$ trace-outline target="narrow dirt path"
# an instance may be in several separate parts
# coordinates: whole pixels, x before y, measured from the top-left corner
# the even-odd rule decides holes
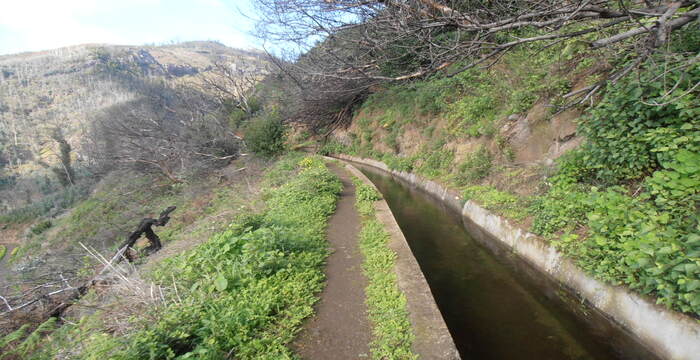
[[[307,322],[293,346],[295,350],[303,359],[320,360],[332,359],[336,360],[369,358],[369,344],[371,336],[371,329],[367,316],[364,291],[368,281],[362,272],[361,264],[363,259],[359,247],[360,218],[354,206],[355,200],[355,188],[348,173],[335,164],[329,164],[329,168],[340,177],[344,187],[337,205],[336,213],[330,218],[327,234],[332,253],[329,257],[326,268],[327,284],[316,307],[316,315]]]

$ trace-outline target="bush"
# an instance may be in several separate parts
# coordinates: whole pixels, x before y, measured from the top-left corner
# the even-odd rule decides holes
[[[463,190],[462,194],[465,201],[473,200],[485,208],[502,214],[507,217],[512,219],[519,220],[523,219],[528,215],[526,207],[522,200],[517,196],[507,192],[501,191],[491,186],[485,186],[478,185],[474,186],[470,186]]]
[[[619,83],[608,88],[603,99],[579,126],[580,131],[587,138],[582,151],[586,154],[583,158],[587,167],[592,170],[592,179],[608,184],[614,184],[624,181],[642,178],[661,166],[664,150],[669,150],[674,138],[683,140],[695,133],[700,113],[700,100],[697,96],[697,92],[685,92],[700,80],[700,64],[695,63],[685,73],[671,72],[662,77],[657,76],[664,69],[652,67],[641,73],[640,78],[629,77]],[[680,84],[670,97],[664,96],[668,90],[666,84],[679,80]],[[664,106],[654,105],[653,103],[663,104],[675,96],[680,96],[674,103]]]
[[[38,223],[31,228],[31,231],[34,235],[38,235],[49,229],[52,225],[52,224],[51,220],[46,220]]]
[[[562,230],[569,232],[551,243],[595,277],[614,284],[625,284],[641,293],[656,296],[657,302],[681,311],[700,314],[700,232],[698,209],[700,202],[700,127],[697,94],[687,90],[700,80],[700,66],[695,64],[682,79],[678,73],[668,72],[666,81],[682,80],[671,95],[676,100],[665,105],[656,105],[668,100],[662,78],[655,78],[660,73],[652,69],[641,74],[641,79],[630,77],[609,88],[603,100],[579,127],[587,138],[585,146],[560,158],[558,174],[550,179],[552,186],[548,193],[535,201],[533,232],[546,235]]]
[[[274,113],[269,113],[253,118],[246,129],[245,134],[245,141],[251,151],[266,157],[270,157],[278,154],[285,150],[286,130],[284,125],[278,114]]]
[[[351,149],[347,146],[343,144],[336,140],[332,139],[323,144],[323,146],[317,151],[321,155],[327,156],[335,154],[347,154],[351,153]]]
[[[78,202],[86,198],[89,194],[92,185],[84,183],[66,188],[50,195],[45,196],[40,200],[34,202],[22,208],[16,209],[0,215],[0,223],[23,223],[51,213],[60,211],[71,207]]]
[[[381,160],[392,170],[407,172],[412,172],[416,158],[414,157],[406,157],[398,156],[391,154],[384,154]]]
[[[489,175],[492,165],[492,156],[488,149],[483,146],[479,146],[477,150],[469,154],[463,162],[459,165],[456,180],[459,186],[475,181],[480,180]]]
[[[443,148],[444,142],[438,141],[429,146],[425,146],[419,151],[417,164],[419,164],[416,170],[420,174],[430,178],[436,178],[447,174],[451,166],[454,159],[454,151],[449,149]]]

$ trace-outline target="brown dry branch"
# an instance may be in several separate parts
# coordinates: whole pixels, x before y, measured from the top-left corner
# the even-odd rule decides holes
[[[310,123],[314,129],[332,128],[339,122],[336,115],[346,111],[346,106],[367,93],[368,89],[384,83],[425,77],[440,71],[448,71],[452,75],[477,66],[488,67],[509,51],[526,44],[542,43],[544,47],[565,40],[577,40],[588,45],[590,50],[605,49],[621,58],[623,53],[631,65],[610,73],[599,83],[566,95],[574,104],[587,101],[608,82],[615,82],[627,75],[659,51],[668,51],[667,44],[673,32],[697,22],[700,12],[699,1],[634,1],[629,4],[612,0],[574,0],[566,1],[544,0],[497,1],[454,0],[261,0],[256,3],[261,17],[255,33],[264,40],[292,50],[278,55],[286,60],[273,61],[280,69],[281,76],[287,77],[298,89],[290,92],[301,104],[291,104],[290,119]]]

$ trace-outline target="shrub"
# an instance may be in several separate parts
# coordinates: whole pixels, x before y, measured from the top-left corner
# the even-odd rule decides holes
[[[334,139],[332,139],[323,144],[323,146],[318,150],[318,154],[326,156],[336,154],[349,154],[353,153],[349,147],[345,145]]]
[[[468,183],[482,179],[489,175],[492,165],[492,156],[488,149],[483,146],[479,146],[478,149],[468,155],[464,161],[458,166],[458,172],[456,178],[457,185],[464,185]]]
[[[398,156],[391,154],[384,154],[381,160],[392,170],[407,172],[411,172],[413,170],[416,159],[415,157],[406,157]]]
[[[418,173],[430,178],[435,178],[446,174],[452,165],[454,158],[454,152],[455,151],[443,148],[443,142],[439,141],[429,146],[425,146],[419,151],[417,164],[419,164],[417,168]]]
[[[510,218],[517,220],[524,219],[527,215],[526,207],[521,199],[515,195],[501,191],[491,186],[483,186],[478,185],[474,186],[470,186],[463,190],[464,201],[473,200],[485,208],[502,214]]]
[[[51,220],[46,220],[38,223],[31,228],[31,231],[34,235],[38,235],[49,229],[52,225],[52,224]]]
[[[23,223],[51,213],[60,211],[72,207],[73,205],[87,197],[91,188],[91,184],[84,183],[66,188],[50,195],[45,196],[41,199],[30,204],[25,207],[16,209],[0,215],[0,223]]]
[[[592,169],[593,180],[601,181],[606,184],[614,184],[627,180],[640,179],[660,167],[664,152],[658,150],[667,148],[657,140],[667,141],[691,135],[697,131],[694,126],[698,124],[700,112],[700,102],[695,92],[685,92],[700,80],[700,64],[693,64],[685,73],[671,72],[662,77],[657,76],[662,69],[651,68],[641,73],[640,78],[629,77],[617,84],[609,86],[604,97],[579,126],[580,131],[587,138],[582,151],[586,154],[583,158],[588,168]],[[670,95],[679,97],[674,103],[664,106],[654,105],[668,102],[666,83],[673,83],[680,80],[678,88]],[[675,136],[663,136],[664,132]]]
[[[286,130],[284,125],[278,114],[274,113],[268,113],[252,119],[246,129],[245,134],[245,141],[251,151],[266,157],[270,157],[278,154],[285,150]]]

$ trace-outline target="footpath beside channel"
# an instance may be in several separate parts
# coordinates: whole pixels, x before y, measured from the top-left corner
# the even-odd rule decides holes
[[[370,358],[369,345],[371,338],[371,327],[367,318],[367,309],[364,292],[367,285],[367,280],[362,271],[363,258],[359,248],[358,238],[361,225],[359,215],[354,207],[355,199],[355,187],[348,173],[336,164],[329,164],[329,169],[339,177],[343,185],[343,190],[336,205],[336,211],[328,221],[327,236],[331,253],[328,258],[325,271],[326,285],[320,296],[320,300],[315,307],[315,315],[308,320],[299,336],[292,345],[296,352],[304,359],[316,360],[333,359],[343,360],[347,359]]]
[[[505,246],[519,257],[587,302],[607,317],[631,333],[643,344],[663,359],[676,360],[700,360],[700,322],[686,315],[656,304],[651,298],[640,295],[625,287],[609,285],[595,279],[579,268],[572,260],[565,257],[553,247],[537,236],[512,225],[504,218],[492,213],[470,200],[465,202],[459,194],[434,181],[428,180],[412,173],[390,170],[387,165],[377,160],[360,158],[342,154],[333,154],[334,158],[370,166],[384,171],[431,195],[462,216],[466,227],[466,223],[475,225],[489,237]]]
[[[383,198],[374,202],[375,216],[389,234],[388,247],[397,254],[394,268],[399,289],[406,297],[409,319],[414,335],[412,351],[422,359],[459,360],[460,356],[441,313],[438,308],[426,279],[387,203]],[[365,184],[377,190],[375,185],[360,171],[351,164],[345,163],[346,170]]]

